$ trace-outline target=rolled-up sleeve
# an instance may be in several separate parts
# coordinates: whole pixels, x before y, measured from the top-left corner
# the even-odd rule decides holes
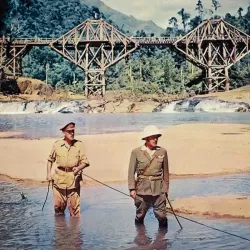
[[[55,162],[56,158],[56,155],[55,144],[54,144],[48,158],[48,161],[53,162],[51,163]]]
[[[166,150],[165,152],[163,164],[163,175],[164,181],[166,185],[165,188],[165,192],[168,193],[169,189],[169,170],[168,155]]]
[[[79,164],[81,164],[85,163],[87,167],[88,166],[90,165],[88,158],[87,160],[87,158],[86,154],[85,145],[82,143],[80,143],[79,158]]]
[[[136,155],[134,151],[135,150],[133,150],[130,157],[130,161],[128,171],[128,189],[131,190],[135,189],[135,178],[136,166],[137,162],[136,159]]]

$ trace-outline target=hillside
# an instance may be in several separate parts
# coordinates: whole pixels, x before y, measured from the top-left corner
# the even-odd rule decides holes
[[[143,30],[148,34],[153,33],[158,36],[165,31],[165,30],[158,26],[152,21],[147,21],[139,20],[132,16],[128,16],[122,13],[111,8],[103,3],[102,1],[98,0],[80,0],[81,3],[90,6],[94,6],[98,8],[105,16],[108,19],[112,20],[115,24],[126,32],[128,31],[133,34],[134,34],[139,30]]]

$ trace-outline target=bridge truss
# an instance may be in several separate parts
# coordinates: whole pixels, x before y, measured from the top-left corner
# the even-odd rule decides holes
[[[205,87],[208,92],[219,90],[217,89],[229,90],[229,80],[228,69],[242,58],[249,53],[250,37],[246,34],[220,18],[219,20],[209,20],[203,23],[186,35],[174,43],[174,45],[180,52],[184,54],[189,61],[206,71],[206,76]]]
[[[189,61],[206,72],[205,87],[205,91],[211,92],[221,90],[229,90],[230,85],[229,80],[228,69],[235,63],[249,53],[249,36],[235,27],[226,22],[222,19],[212,19],[204,22],[186,35],[180,38],[158,37],[128,37],[113,26],[102,20],[87,20],[60,37],[56,39],[26,38],[21,38],[12,40],[4,37],[0,38],[0,67],[10,74],[15,77],[22,74],[22,59],[29,51],[34,46],[49,46],[58,53],[85,71],[85,95],[104,95],[106,86],[105,79],[105,72],[107,68],[128,56],[140,46],[168,46],[173,48],[180,52]]]

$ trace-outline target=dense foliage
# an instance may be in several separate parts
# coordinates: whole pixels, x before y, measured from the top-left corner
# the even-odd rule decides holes
[[[185,91],[197,90],[201,86],[202,76],[202,71],[189,63],[183,58],[168,48],[158,47],[143,47],[136,51],[131,55],[129,60],[124,60],[109,68],[106,73],[108,89],[129,89],[134,93],[138,92],[147,93],[157,92],[158,93],[179,93]],[[105,13],[101,13],[96,7],[90,7],[77,0],[2,0],[5,4],[0,13],[0,32],[6,36],[19,37],[33,37],[56,38],[64,34],[68,31],[88,18],[97,18],[101,17],[105,19]],[[24,57],[23,64],[23,72],[25,76],[36,78],[43,80],[47,79],[49,83],[57,87],[67,88],[77,92],[82,91],[83,86],[84,72],[48,48],[41,48],[35,47]],[[169,25],[162,36],[177,36],[182,35],[194,28],[205,19],[213,16],[217,16],[218,8],[223,8],[217,0],[212,0],[213,9],[209,10],[203,8],[202,0],[198,0],[196,4],[197,16],[193,17],[182,8],[176,12],[176,17],[169,18]],[[231,86],[236,87],[248,84],[250,78],[249,57],[244,57],[242,61],[231,68],[230,72]],[[246,10],[239,6],[238,15],[234,16],[228,13],[225,17],[226,21],[234,25],[250,35],[250,7]],[[152,36],[155,34],[147,34],[142,30],[135,33],[135,36]],[[178,25],[178,18],[182,20]]]

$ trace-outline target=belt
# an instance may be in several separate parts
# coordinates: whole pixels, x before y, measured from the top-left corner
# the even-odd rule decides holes
[[[73,172],[73,168],[69,167],[71,168],[67,167],[56,167],[60,170],[66,172]]]
[[[151,181],[158,180],[162,180],[162,175],[158,176],[151,176],[139,175],[138,178],[143,179],[147,179]]]

